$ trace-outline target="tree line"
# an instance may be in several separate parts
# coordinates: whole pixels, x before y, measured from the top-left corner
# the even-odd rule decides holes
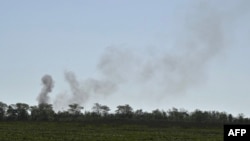
[[[242,113],[237,116],[234,116],[225,112],[213,111],[207,111],[197,110],[190,112],[186,110],[182,109],[173,108],[166,111],[162,110],[156,109],[151,112],[146,112],[141,109],[134,110],[130,105],[126,104],[117,106],[115,113],[110,113],[110,109],[108,106],[99,104],[100,103],[95,103],[91,111],[87,111],[83,112],[84,107],[77,104],[70,104],[67,110],[55,112],[53,109],[53,105],[44,103],[39,105],[31,106],[25,103],[20,103],[12,104],[8,105],[0,101],[0,121],[75,121],[98,120],[111,120],[128,119],[140,121],[141,120],[154,120],[176,122],[184,122],[207,123],[250,123],[250,118],[245,117]]]

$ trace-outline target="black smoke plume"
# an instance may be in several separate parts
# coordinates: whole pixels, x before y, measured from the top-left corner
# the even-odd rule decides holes
[[[206,76],[206,68],[211,61],[224,50],[228,47],[228,43],[224,41],[230,31],[230,30],[225,31],[230,19],[226,19],[227,16],[214,7],[205,2],[201,2],[194,6],[193,11],[185,11],[186,13],[185,19],[181,19],[182,23],[175,22],[177,27],[173,27],[178,30],[169,39],[174,43],[170,46],[157,47],[160,51],[155,54],[142,50],[127,48],[116,46],[108,47],[101,57],[97,65],[97,71],[101,77],[97,79],[92,78],[88,78],[81,82],[79,82],[73,72],[65,72],[65,79],[68,83],[71,90],[70,94],[68,93],[59,94],[55,101],[57,106],[62,105],[66,106],[71,103],[75,103],[82,104],[86,102],[92,94],[101,94],[105,95],[110,94],[119,89],[123,88],[125,92],[133,88],[139,90],[135,92],[143,97],[149,92],[151,97],[153,97],[180,94],[184,93],[190,88],[198,84],[204,83]],[[150,50],[155,50],[154,48],[150,48]],[[128,95],[124,95],[125,98]]]
[[[54,86],[53,80],[51,76],[49,75],[44,75],[41,80],[43,85],[43,88],[42,88],[40,93],[37,98],[38,102],[38,104],[47,104],[49,102],[49,98],[48,93],[50,93],[52,90]]]

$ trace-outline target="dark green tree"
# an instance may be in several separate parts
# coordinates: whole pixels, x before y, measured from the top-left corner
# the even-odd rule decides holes
[[[38,106],[31,106],[30,109],[31,113],[30,117],[31,115],[31,120],[38,120],[40,115],[40,110],[39,112]]]
[[[0,120],[3,120],[5,116],[7,107],[8,107],[7,104],[6,104],[2,102],[0,102]]]
[[[187,119],[189,115],[186,110],[182,109],[183,110],[179,110],[176,108],[172,108],[172,109],[168,111],[168,119],[171,121],[182,121]]]
[[[68,110],[69,114],[76,115],[76,116],[81,115],[81,110],[84,108],[78,104],[74,103],[75,104],[71,104],[70,103],[69,108]]]
[[[102,105],[101,108],[101,115],[103,116],[107,116],[109,111],[110,111],[110,108],[108,106],[104,105]]]
[[[131,106],[127,104],[125,105],[121,105],[117,106],[116,114],[121,117],[125,117],[129,118],[132,117],[133,113],[133,110]]]
[[[163,111],[159,111],[161,110],[157,109],[152,111],[152,115],[154,119],[162,119],[166,118],[166,113]]]
[[[108,106],[99,104],[100,103],[95,103],[93,107],[92,108],[92,109],[95,115],[96,114],[98,116],[107,116],[109,111],[110,111],[110,108]]]
[[[233,122],[234,118],[232,114],[229,114],[228,117],[228,122],[231,122],[229,123]]]
[[[7,119],[10,120],[17,120],[18,115],[17,108],[15,104],[12,104],[8,106],[7,113]]]
[[[101,104],[97,103],[94,103],[94,106],[92,108],[93,111],[96,115],[100,116],[101,114]]]
[[[28,120],[29,116],[28,109],[29,111],[29,105],[24,103],[16,103],[17,117],[18,120]]]
[[[54,113],[53,108],[51,104],[41,103],[43,104],[39,104],[37,108],[37,106],[32,106],[31,109],[31,116],[32,120],[43,121],[50,121],[54,120],[55,115],[55,111]]]

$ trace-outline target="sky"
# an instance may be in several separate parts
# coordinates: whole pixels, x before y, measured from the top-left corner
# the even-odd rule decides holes
[[[192,112],[194,109],[224,111],[237,116],[240,112],[249,117],[250,95],[250,46],[250,19],[249,0],[183,0],[179,1],[165,0],[140,0],[134,1],[130,0],[122,1],[109,0],[105,1],[98,0],[86,1],[88,0],[78,1],[57,0],[51,1],[15,0],[11,1],[0,1],[0,101],[10,104],[22,102],[32,105],[38,104],[37,98],[43,87],[41,79],[45,75],[50,75],[55,83],[52,91],[48,94],[50,103],[56,105],[56,108],[65,110],[70,102],[77,102],[89,111],[95,102],[109,106],[114,112],[117,105],[129,104],[134,110],[141,109],[149,112],[156,109],[167,110],[173,107],[182,108]],[[77,89],[77,95],[73,92]]]

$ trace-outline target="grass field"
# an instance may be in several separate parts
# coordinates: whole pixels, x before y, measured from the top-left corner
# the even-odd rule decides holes
[[[219,127],[194,127],[167,126],[150,126],[142,124],[133,124],[101,123],[69,122],[0,122],[0,140],[3,141],[85,141],[83,140],[90,141],[223,141],[223,128]]]

